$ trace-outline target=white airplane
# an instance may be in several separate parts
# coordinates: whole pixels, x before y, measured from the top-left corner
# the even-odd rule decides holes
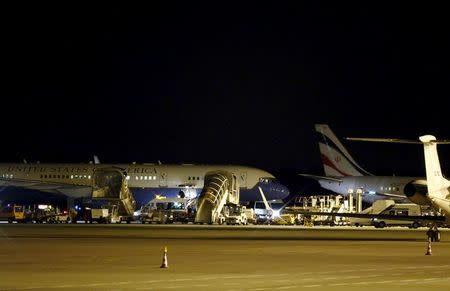
[[[200,165],[184,164],[178,165],[160,164],[100,164],[97,158],[96,163],[84,164],[45,164],[41,163],[11,164],[0,164],[0,200],[25,203],[29,201],[37,201],[52,197],[67,198],[91,198],[94,175],[103,169],[119,169],[124,176],[138,208],[158,195],[166,196],[167,198],[182,197],[193,198],[200,194],[204,184],[204,177],[208,172],[220,170],[227,171],[235,175],[240,185],[240,201],[254,201],[260,199],[259,187],[263,188],[269,199],[283,199],[289,195],[289,190],[283,185],[271,174],[263,170],[251,167],[232,165]]]
[[[426,199],[427,187],[427,183],[425,177],[385,176],[375,176],[363,169],[352,157],[336,136],[326,124],[316,124],[315,129],[318,134],[320,152],[325,174],[325,176],[319,176],[303,174],[301,175],[316,179],[322,187],[347,197],[350,188],[355,192],[361,188],[363,201],[371,203],[379,199],[390,199],[399,202],[406,202],[409,200],[414,203],[422,205],[427,205],[430,201]]]
[[[450,180],[443,177],[437,150],[437,144],[450,144],[450,141],[446,140],[437,140],[433,135],[424,135],[419,138],[420,142],[415,140],[394,139],[376,138],[348,138],[352,140],[380,142],[398,143],[417,144],[423,144],[424,148],[425,165],[426,171],[427,192],[423,197],[435,210],[444,214],[447,223],[450,223]]]

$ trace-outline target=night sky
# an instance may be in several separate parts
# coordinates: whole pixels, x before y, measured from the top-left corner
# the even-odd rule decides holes
[[[46,162],[88,162],[94,153],[104,162],[138,162],[238,164],[255,166],[277,173],[293,168],[297,172],[323,174],[314,131],[314,123],[328,123],[338,136],[394,137],[415,139],[420,135],[430,133],[450,140],[449,113],[449,66],[450,40],[448,11],[442,7],[406,2],[402,4],[319,2],[266,6],[259,1],[234,4],[228,2],[194,5],[190,2],[150,2],[144,6],[124,6],[109,4],[102,6],[30,6],[2,7],[1,117],[2,123],[1,162],[39,161]],[[360,164],[369,171],[381,175],[424,175],[422,150],[421,146],[372,144],[344,142]],[[445,174],[450,172],[450,150],[440,146]]]

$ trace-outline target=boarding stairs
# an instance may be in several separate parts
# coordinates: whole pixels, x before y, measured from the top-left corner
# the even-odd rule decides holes
[[[217,222],[221,214],[225,204],[231,203],[232,204],[239,204],[239,186],[235,175],[226,171],[213,171],[205,174],[205,179],[204,186],[201,193],[198,198],[197,205],[197,211],[195,219],[195,223],[206,223],[211,224]]]
[[[135,200],[128,186],[127,179],[126,180],[127,175],[123,168],[111,167],[107,167],[105,168],[96,168],[93,174],[92,195],[92,199],[104,201],[110,206],[115,206],[117,209],[117,215],[132,217],[135,210],[136,204]]]

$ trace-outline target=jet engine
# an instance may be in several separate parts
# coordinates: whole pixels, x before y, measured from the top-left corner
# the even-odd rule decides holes
[[[425,180],[414,180],[405,185],[404,189],[404,193],[411,202],[421,205],[429,205],[430,201],[427,196],[428,189],[427,188],[427,181]]]

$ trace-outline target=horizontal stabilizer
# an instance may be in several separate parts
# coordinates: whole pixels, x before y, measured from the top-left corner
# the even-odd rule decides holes
[[[317,175],[303,174],[297,174],[300,176],[307,177],[305,178],[310,178],[316,180],[325,180],[337,182],[342,182],[342,179],[336,177],[322,176]]]
[[[387,138],[374,138],[354,137],[345,137],[346,140],[355,141],[379,142],[390,143],[411,144],[422,144],[422,142],[418,140],[399,139]],[[432,140],[428,141],[428,142],[436,144],[450,144],[450,140]]]

